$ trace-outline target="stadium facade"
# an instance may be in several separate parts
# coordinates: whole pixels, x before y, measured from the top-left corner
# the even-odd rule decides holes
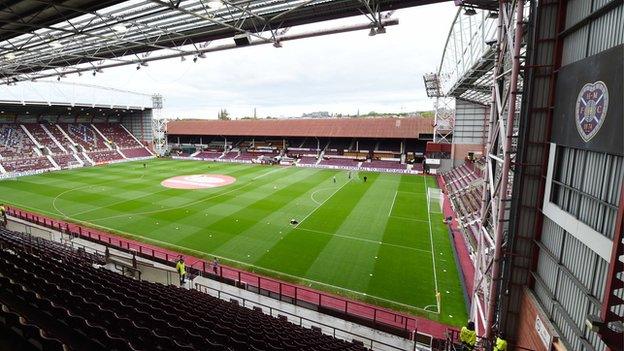
[[[483,177],[477,177],[469,184],[481,194],[482,206],[474,221],[465,224],[465,216],[459,219],[476,270],[471,314],[480,334],[490,338],[501,329],[520,346],[535,350],[622,350],[622,322],[624,311],[622,222],[624,161],[622,108],[623,104],[624,4],[620,1],[562,1],[516,1],[483,3],[473,7],[467,6],[457,13],[438,73],[424,79],[431,87],[440,86],[443,93],[436,100],[454,98],[456,103],[452,144],[456,163],[468,155],[462,148],[467,134],[485,150]],[[465,203],[468,197],[461,191],[454,193],[455,201]],[[482,135],[487,135],[485,142],[477,140]]]

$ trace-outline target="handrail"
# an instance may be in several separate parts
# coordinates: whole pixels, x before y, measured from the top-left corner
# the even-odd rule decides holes
[[[375,344],[378,344],[382,346],[391,348],[395,350],[399,350],[406,351],[403,348],[385,343],[368,337],[320,322],[285,311],[281,309],[258,302],[250,300],[240,296],[199,283],[195,283],[195,289],[203,293],[209,294],[208,291],[213,290],[217,292],[217,298],[225,300],[220,295],[224,295],[242,302],[242,307],[247,307],[246,304],[252,304],[251,308],[258,306],[264,307],[269,310],[269,315],[274,317],[273,311],[279,312],[278,315],[286,315],[299,320],[299,326],[303,327],[303,321],[310,323],[310,325],[326,327],[332,330],[332,336],[337,339],[336,332],[337,331],[359,338],[356,340],[364,339],[371,349],[374,349]],[[410,340],[414,345],[413,350],[416,350],[416,342]],[[343,340],[350,341],[345,339]]]
[[[199,258],[185,255],[189,262],[193,262],[188,269],[191,273],[243,287],[248,290],[254,291],[276,299],[322,312],[330,315],[334,314],[363,325],[407,338],[415,338],[419,335],[425,338],[437,337],[442,339],[447,326],[433,322],[426,321],[428,332],[424,333],[418,331],[419,323],[418,318],[383,308],[351,300],[335,295],[318,291],[308,287],[287,283],[282,281],[220,264],[217,274],[215,275],[209,262]],[[179,257],[180,253],[138,242],[134,240],[126,239],[104,231],[69,222],[58,220],[11,206],[6,209],[9,215],[71,235],[76,235],[84,239],[93,241],[122,251],[133,252],[140,256],[148,258],[152,260],[171,265]]]

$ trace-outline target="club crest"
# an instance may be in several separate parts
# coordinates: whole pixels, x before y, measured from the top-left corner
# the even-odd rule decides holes
[[[576,106],[575,121],[577,129],[582,139],[586,142],[590,141],[598,132],[604,123],[608,109],[609,97],[607,86],[601,80],[594,83],[588,83],[583,86],[578,95],[576,102]]]

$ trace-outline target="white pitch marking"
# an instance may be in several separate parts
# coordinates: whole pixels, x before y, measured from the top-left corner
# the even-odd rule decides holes
[[[352,179],[350,179],[346,182],[335,191],[326,199],[313,210],[300,221],[295,227],[296,228],[298,228],[306,219],[320,208],[325,203],[330,199],[346,185],[350,182],[351,182]]]
[[[425,190],[427,194],[427,211],[429,222],[429,233],[431,246],[432,262],[434,279],[435,287],[435,293],[437,297],[438,290],[438,285],[436,268],[433,239],[430,211],[429,198],[429,193],[427,183],[427,178],[425,175],[424,182],[425,186]],[[436,302],[437,308],[437,313],[440,313],[440,306],[438,302]],[[436,301],[438,300],[436,297]]]
[[[384,245],[411,250],[425,252],[430,254],[430,251],[397,244],[386,243],[378,241],[367,239],[351,236],[338,234],[334,234],[327,232],[310,229],[304,228],[295,228],[298,230],[321,234],[354,240]],[[374,257],[377,258],[377,256]]]
[[[395,202],[398,192],[399,191],[395,191],[395,192],[392,202],[391,206],[388,213],[388,217],[391,217],[391,215]]]

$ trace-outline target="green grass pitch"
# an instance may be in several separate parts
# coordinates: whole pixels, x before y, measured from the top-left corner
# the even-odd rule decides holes
[[[49,173],[0,182],[0,201],[51,216],[88,224],[140,240],[203,257],[220,256],[225,263],[399,310],[408,312],[453,325],[464,324],[467,317],[463,295],[447,229],[437,201],[427,201],[427,188],[437,187],[433,177],[365,172],[354,173],[353,179],[348,180],[348,171],[173,160],[149,160],[145,170],[141,161]],[[205,173],[230,175],[238,179],[232,185],[211,189],[185,190],[165,188],[159,182],[172,176]],[[441,295],[439,311],[435,293],[437,288]],[[301,223],[295,227],[288,222],[293,217]],[[362,182],[365,174],[369,181]]]

